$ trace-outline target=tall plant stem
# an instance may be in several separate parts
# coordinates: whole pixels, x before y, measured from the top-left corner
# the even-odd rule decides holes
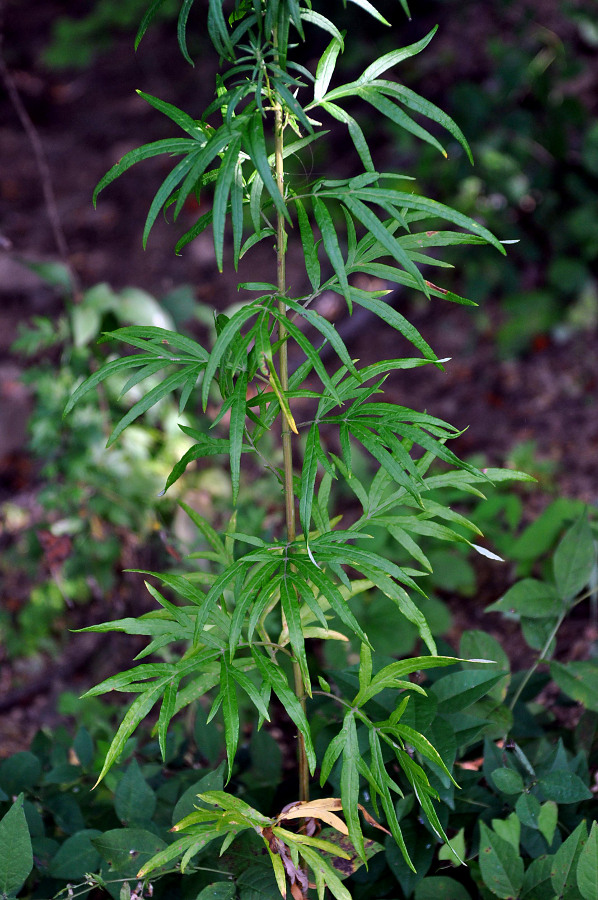
[[[288,391],[288,353],[286,337],[287,333],[283,319],[287,313],[285,300],[286,290],[286,231],[284,216],[278,211],[277,218],[277,286],[279,295],[278,307],[281,317],[279,328],[279,337],[281,341],[279,353],[279,375],[282,391]],[[292,433],[286,418],[282,415],[282,440],[284,475],[284,490],[287,538],[289,543],[296,539],[295,501],[293,482],[293,460]],[[282,197],[284,197],[284,166],[283,159],[284,137],[284,116],[280,103],[275,103],[275,167],[276,181]],[[302,735],[298,735],[299,800],[305,801],[309,800],[309,771],[304,739]],[[293,668],[295,694],[305,709],[305,688],[299,665],[294,661]]]

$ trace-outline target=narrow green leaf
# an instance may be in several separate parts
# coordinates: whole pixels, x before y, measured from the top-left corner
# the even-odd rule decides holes
[[[136,51],[145,33],[161,7],[162,7],[167,0],[155,0],[145,14],[138,29],[135,40],[134,46]]]
[[[368,645],[362,642],[360,650],[359,681],[359,693],[365,692],[371,682],[372,672],[372,656],[371,651]]]
[[[309,322],[316,329],[323,335],[333,348],[341,361],[359,382],[360,376],[342,339],[333,325],[321,315],[314,310],[308,309],[290,298],[286,298],[286,304]]]
[[[372,16],[383,24],[390,27],[390,22],[387,21],[382,15],[373,5],[369,0],[350,0],[354,3]]]
[[[280,593],[282,614],[288,630],[290,643],[295,657],[299,665],[306,692],[311,697],[311,682],[309,668],[307,662],[299,604],[293,583],[283,576],[280,586]]]
[[[383,788],[380,794],[383,809],[386,816],[388,826],[395,841],[401,850],[405,862],[412,871],[416,871],[409,854],[397,816],[394,804],[390,794],[389,786],[396,788],[386,771],[377,730],[372,727],[369,731],[370,753],[372,771]]]
[[[166,744],[168,728],[171,720],[175,713],[179,682],[180,678],[173,678],[165,687],[164,694],[159,716],[158,725],[158,737],[161,755],[164,762],[166,761],[166,755],[167,749]]]
[[[312,288],[316,291],[319,289],[321,281],[320,266],[318,258],[317,250],[311,226],[304,206],[300,199],[295,199],[295,203],[297,210],[300,235],[304,253],[304,258],[306,269]]]
[[[108,448],[112,445],[129,425],[140,416],[170,393],[175,390],[183,384],[187,377],[187,373],[186,369],[182,369],[174,373],[154,387],[123,416],[115,427],[107,443]]]
[[[420,53],[430,42],[436,33],[438,26],[436,26],[423,38],[417,42],[402,48],[389,52],[378,59],[368,67],[358,79],[358,83],[363,83],[376,79],[387,70],[403,61]]]
[[[99,776],[97,780],[96,785],[101,781],[120,756],[128,739],[139,723],[143,721],[155,704],[169,682],[170,678],[160,678],[144,691],[131,705],[127,711],[108,750]]]
[[[333,382],[328,374],[324,365],[320,358],[318,350],[292,321],[282,314],[276,309],[272,309],[272,314],[277,320],[282,322],[285,328],[305,354],[308,361],[315,370],[322,383],[334,399],[340,405],[341,401]],[[290,385],[294,384],[295,379],[291,378],[289,382]]]
[[[214,550],[217,553],[222,557],[223,562],[226,562],[224,543],[217,533],[207,520],[202,517],[198,512],[183,501],[179,501],[179,505],[192,521],[203,535]]]
[[[153,199],[147,216],[144,228],[142,242],[144,250],[146,248],[149,235],[157,217],[161,209],[182,180],[186,177],[192,168],[197,157],[202,152],[201,148],[200,150],[192,152],[177,164],[163,182]]]
[[[314,101],[318,102],[323,98],[328,89],[338,56],[342,48],[341,42],[334,37],[323,53],[318,63],[314,88]]]
[[[328,112],[332,117],[346,125],[356,150],[366,170],[373,173],[375,169],[365,135],[356,120],[337,105],[323,99],[319,104],[322,108]]]
[[[222,6],[222,0],[209,0],[208,29],[212,42],[219,53],[224,56],[230,53],[230,57],[234,57],[234,51],[224,17]],[[185,1],[189,4],[189,0]]]
[[[416,122],[402,109],[390,100],[376,87],[370,84],[357,88],[357,93],[380,113],[405,130],[434,147],[446,158],[447,154],[440,142],[426,129]]]
[[[221,360],[226,351],[239,332],[242,325],[251,318],[262,312],[261,307],[252,303],[237,311],[227,322],[217,338],[209,358],[207,364],[202,386],[202,403],[204,412],[207,406],[211,384]]]
[[[311,848],[303,844],[299,846],[299,853],[309,866],[313,873],[318,890],[318,894],[319,900],[323,900],[326,886],[330,890],[331,894],[338,900],[351,900],[351,895],[338,876],[335,871],[326,861],[321,854]]]
[[[224,148],[230,144],[232,137],[230,131],[223,126],[213,134],[205,145],[186,159],[191,162],[184,173],[185,177],[183,183],[178,191],[174,211],[174,219],[177,219],[187,198],[196,189],[197,185],[207,168]],[[173,190],[174,186],[166,193],[167,179],[153,201],[150,213],[155,209],[155,214],[152,220],[152,224],[161,206]],[[215,223],[217,237],[220,226]],[[162,199],[159,206],[157,205],[159,195]],[[150,233],[146,223],[146,231],[143,235]],[[217,185],[221,179],[217,178]],[[212,211],[212,219],[214,216],[214,211]]]
[[[177,25],[177,38],[181,52],[186,61],[190,63],[193,67],[194,64],[188,52],[186,37],[186,31],[187,23],[190,11],[193,4],[194,0],[183,0],[181,8],[179,13]]]
[[[213,225],[215,253],[218,270],[222,273],[223,263],[224,235],[229,198],[239,160],[239,153],[241,146],[241,137],[237,136],[231,140],[223,157],[218,173],[213,204]]]
[[[343,294],[348,293],[349,287],[345,264],[332,218],[328,209],[321,199],[315,196],[313,200],[314,215],[322,236],[323,245],[327,255],[339,281]]]
[[[288,713],[299,729],[304,738],[306,752],[310,771],[313,775],[316,765],[316,757],[313,745],[310,728],[304,711],[298,699],[289,687],[285,676],[281,669],[256,649],[252,646],[251,651],[257,666],[265,681],[269,683]]]
[[[440,366],[438,358],[434,352],[414,326],[391,306],[371,293],[351,287],[350,294],[352,301],[371,311],[389,325],[397,330],[419,350],[426,359]]]
[[[393,258],[397,260],[414,279],[424,293],[427,293],[427,287],[423,277],[403,247],[385,227],[378,217],[360,200],[350,195],[340,197],[353,216],[361,222],[365,227],[388,252]]]
[[[175,253],[180,256],[180,250],[201,234],[208,227],[212,224],[213,215],[212,210],[210,210],[202,215],[192,227],[180,238],[175,246]]]
[[[349,608],[347,603],[336,586],[316,565],[309,561],[297,558],[294,562],[306,581],[310,581],[314,584],[329,603],[332,609],[345,625],[349,628],[365,643],[369,643],[368,638],[355,617]]]
[[[110,361],[106,363],[98,370],[91,375],[81,384],[77,388],[73,393],[66,404],[63,416],[67,415],[85,394],[94,388],[111,375],[119,373],[138,366],[144,366],[149,363],[153,362],[153,357],[149,355],[143,355],[139,354]],[[164,360],[163,366],[170,365],[170,360]]]
[[[343,726],[344,742],[341,775],[341,795],[344,815],[349,831],[349,836],[360,858],[365,861],[365,850],[358,809],[359,799],[359,782],[358,761],[361,757],[358,741],[354,714],[353,710],[349,710],[345,716]]]
[[[262,564],[256,568],[251,577],[244,585],[232,616],[229,634],[230,657],[231,661],[240,641],[247,613],[253,604],[257,593],[266,585],[270,585],[280,566],[280,560],[276,559],[269,563]],[[251,640],[252,634],[248,633],[248,639]]]
[[[404,470],[393,455],[386,450],[381,440],[375,433],[364,427],[357,421],[349,421],[348,426],[352,435],[361,443],[384,468],[397,484],[402,485],[417,501],[419,498],[418,485]]]
[[[237,683],[248,696],[264,720],[270,721],[270,712],[260,692],[248,676],[236,666],[231,666],[230,672]]]
[[[407,88],[394,82],[375,82],[380,88],[416,112],[426,116],[442,126],[459,142],[468,155],[469,160],[473,165],[473,159],[470,147],[464,135],[452,118],[445,113],[438,107]]]
[[[334,23],[324,16],[310,9],[301,9],[301,18],[305,21],[315,25],[328,32],[341,46],[341,50],[343,47],[343,35],[334,24]]]
[[[319,429],[315,421],[311,426],[307,436],[304,455],[301,482],[300,509],[300,521],[307,541],[309,535],[311,520],[311,512],[314,494],[318,460],[316,446],[320,440]]]
[[[244,146],[262,180],[264,186],[270,195],[276,208],[285,218],[291,224],[289,213],[286,205],[272,174],[264,137],[263,124],[260,118],[254,116],[247,129],[243,133]],[[259,231],[259,223],[255,231]]]
[[[240,469],[243,439],[245,428],[248,377],[246,372],[242,372],[237,379],[235,386],[230,416],[230,463],[232,487],[232,504],[236,504],[238,496],[240,480]]]
[[[398,723],[393,726],[393,732],[401,737],[417,751],[421,755],[440,768],[451,780],[456,786],[456,783],[454,779],[439,753],[425,736],[408,726],[403,724]]]
[[[239,715],[235,681],[223,654],[220,665],[220,689],[222,696],[222,705],[225,729],[225,737],[228,765],[228,782],[232,775],[239,735]]]
[[[128,152],[105,174],[94,189],[93,199],[94,207],[97,203],[97,197],[102,190],[119,177],[128,169],[140,161],[164,154],[180,155],[189,153],[197,148],[197,140],[192,140],[181,138],[169,138],[147,144]],[[190,120],[193,124],[195,137],[199,133],[194,122]]]

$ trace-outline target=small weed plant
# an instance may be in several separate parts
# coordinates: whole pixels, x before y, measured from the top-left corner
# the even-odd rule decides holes
[[[350,892],[344,879],[365,863],[374,871],[382,850],[404,894],[409,896],[441,843],[447,865],[464,861],[463,841],[448,840],[447,822],[457,780],[451,770],[457,751],[485,731],[509,731],[498,693],[505,681],[483,639],[465,642],[466,662],[439,652],[425,615],[425,577],[433,568],[421,538],[465,544],[493,557],[478,541],[478,528],[443,500],[443,491],[477,493],[488,483],[526,477],[513,471],[477,470],[446,446],[460,431],[434,416],[383,400],[384,380],[400,370],[445,364],[393,303],[389,290],[371,289],[372,281],[419,290],[429,299],[468,303],[424,277],[420,267],[438,265],[437,247],[488,244],[504,254],[503,244],[479,223],[419,193],[407,174],[377,171],[375,153],[353,112],[360,103],[446,154],[437,136],[444,128],[453,151],[471,155],[465,137],[450,117],[396,80],[392,72],[404,60],[425,50],[434,33],[372,61],[355,80],[340,84],[334,69],[348,37],[308,0],[209,0],[206,27],[221,64],[213,101],[198,117],[151,95],[140,95],[185,133],[131,150],[103,177],[95,196],[137,162],[160,155],[176,159],[151,203],[143,234],[144,244],[161,210],[177,218],[197,201],[210,204],[175,245],[178,252],[206,229],[212,229],[217,267],[234,266],[262,240],[273,245],[271,272],[239,286],[253,297],[229,316],[216,315],[216,337],[210,349],[173,330],[144,325],[121,327],[107,335],[139,352],[111,359],[76,389],[66,411],[115,373],[125,379],[123,394],[150,383],[117,424],[108,443],[164,398],[178,391],[181,413],[198,391],[204,410],[217,408],[210,429],[181,428],[194,443],[168,475],[166,490],[197,460],[223,455],[229,459],[233,506],[241,510],[245,479],[264,467],[280,489],[285,529],[266,538],[247,528],[235,508],[223,533],[188,505],[188,513],[206,543],[197,570],[146,574],[156,611],[92,628],[148,636],[139,664],[100,683],[91,696],[115,690],[136,695],[104,756],[96,783],[103,782],[153,709],[158,748],[167,760],[173,717],[188,708],[201,721],[199,752],[208,757],[210,723],[222,726],[225,754],[222,780],[196,788],[192,808],[180,808],[166,846],[139,859],[137,897],[165,870],[191,876],[208,867],[222,875],[211,851],[234,861],[223,879],[202,887],[201,897],[324,897],[327,889],[338,900],[379,895],[358,870]],[[369,328],[392,328],[405,355],[360,366],[317,304],[324,292],[338,294],[351,316],[360,307],[371,315]],[[298,763],[276,792],[242,781],[248,729],[264,737],[263,766],[268,767],[273,723],[287,758]],[[326,141],[326,120],[345,130],[359,168],[353,178],[305,177],[318,141]],[[377,648],[358,603],[367,594],[370,614],[380,603],[388,633],[415,627],[421,654],[401,661]],[[498,790],[521,785],[522,807],[536,777],[518,756],[494,782]],[[302,249],[308,289],[292,284],[285,271],[290,239]],[[342,481],[355,498],[356,515],[334,515],[332,486]],[[516,835],[505,828],[489,836],[481,873]],[[193,1],[183,0],[178,21],[179,48],[190,63],[186,34]],[[382,531],[409,556],[401,565],[375,549]],[[379,466],[372,480],[359,479],[354,463],[358,447]],[[305,66],[304,46],[323,34],[327,42],[317,64]],[[353,0],[356,27],[362,14],[387,22],[369,0]],[[155,0],[140,25],[138,44],[163,2]],[[130,794],[145,796],[135,767],[126,786]],[[307,156],[300,178],[290,175],[290,158]],[[486,717],[460,715],[484,698]],[[552,805],[542,818],[542,836],[551,833]],[[201,896],[181,886],[176,896]],[[282,435],[279,456],[272,434]],[[334,362],[322,362],[324,345]]]

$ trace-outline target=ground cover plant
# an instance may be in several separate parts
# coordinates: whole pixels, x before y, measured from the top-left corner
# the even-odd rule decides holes
[[[331,88],[335,62],[348,37],[309,4],[281,2],[223,4],[215,0],[208,7],[207,29],[224,66],[216,86],[216,98],[198,119],[156,97],[143,97],[181,127],[188,137],[162,140],[130,152],[100,182],[98,193],[136,162],[160,154],[181,156],[153,199],[144,231],[144,242],[162,208],[178,217],[189,197],[210,198],[212,206],[178,242],[178,249],[211,226],[218,265],[234,264],[260,240],[274,241],[271,281],[246,282],[242,288],[258,295],[230,316],[216,317],[216,339],[210,351],[176,331],[141,325],[116,329],[109,335],[142,352],[111,359],[75,391],[68,410],[114,373],[126,377],[123,394],[167,370],[119,420],[109,443],[161,399],[178,390],[182,411],[198,387],[203,407],[218,406],[211,430],[182,429],[195,442],[166,479],[167,490],[194,460],[221,455],[229,457],[233,504],[243,496],[242,459],[251,477],[261,462],[281,489],[286,531],[267,539],[248,530],[235,511],[222,535],[189,506],[188,514],[209,545],[192,573],[146,573],[157,611],[92,628],[148,635],[150,642],[137,658],[162,657],[111,677],[90,692],[91,696],[113,691],[137,693],[102,761],[96,783],[106,782],[136,729],[160,702],[156,733],[163,760],[168,760],[172,717],[192,705],[200,723],[199,752],[209,759],[208,724],[222,722],[226,761],[217,784],[193,784],[193,809],[175,809],[174,839],[142,861],[131,833],[107,851],[109,864],[126,851],[136,859],[137,895],[156,889],[164,896],[198,896],[196,883],[160,887],[165,867],[190,876],[217,869],[213,851],[232,858],[230,876],[200,887],[202,896],[288,895],[377,896],[393,889],[371,878],[382,858],[407,896],[426,872],[437,843],[445,843],[448,863],[463,860],[459,841],[449,843],[446,827],[456,779],[450,770],[457,751],[486,730],[509,729],[491,701],[483,718],[444,720],[485,698],[505,679],[470,640],[463,662],[439,652],[418,600],[426,595],[420,582],[432,567],[419,539],[423,536],[465,544],[488,556],[474,525],[441,498],[444,489],[476,493],[487,483],[526,477],[510,471],[480,470],[458,459],[445,443],[459,431],[436,417],[381,401],[383,383],[390,371],[444,364],[408,320],[391,305],[386,291],[360,287],[359,274],[421,290],[428,298],[467,302],[424,278],[418,266],[437,262],[425,250],[455,244],[502,244],[479,223],[417,193],[408,176],[380,172],[352,109],[358,99],[442,151],[438,138],[410,115],[427,118],[468,152],[466,139],[451,118],[386,75],[400,61],[424,50],[434,34],[373,61],[355,82]],[[419,352],[360,368],[316,303],[325,290],[343,297],[349,313],[361,306],[395,330],[401,347]],[[345,124],[364,172],[350,179],[289,177],[284,162],[325,138],[324,113]],[[286,749],[297,737],[298,767],[277,792],[243,782],[243,745],[247,726],[268,745],[268,722],[284,723],[286,711]],[[366,593],[385,608],[389,631],[410,622],[420,636],[420,656],[400,661],[380,651],[355,612],[354,599]],[[296,297],[285,276],[286,246],[294,233],[302,245],[310,290]],[[315,28],[331,38],[313,72],[292,59],[294,46]],[[345,522],[329,507],[334,479],[346,481],[363,511]],[[410,555],[401,566],[369,546],[382,530]],[[352,454],[358,444],[380,465],[372,481],[357,477]],[[328,641],[358,650],[334,673],[325,664]],[[348,890],[342,879],[371,857],[370,872]],[[186,26],[192,4],[184,2],[179,20],[179,43],[187,57]],[[27,860],[3,885],[7,897],[19,890]],[[324,343],[331,344],[337,359],[329,371],[319,356]],[[127,790],[136,796],[145,794],[133,765]],[[366,0],[357,0],[355,12],[382,18]],[[282,459],[274,449],[270,434],[281,427]],[[139,40],[160,6],[154,2],[140,28]],[[291,372],[289,347],[304,358]],[[587,787],[567,801],[587,800]],[[19,820],[19,800],[7,815]],[[411,675],[427,672],[425,687]],[[255,874],[260,859],[269,865]]]

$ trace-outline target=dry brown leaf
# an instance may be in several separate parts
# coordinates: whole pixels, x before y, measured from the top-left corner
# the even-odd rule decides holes
[[[371,825],[383,831],[387,834],[391,835],[391,832],[375,820],[371,814],[360,804],[358,806],[362,813],[366,821]]]

